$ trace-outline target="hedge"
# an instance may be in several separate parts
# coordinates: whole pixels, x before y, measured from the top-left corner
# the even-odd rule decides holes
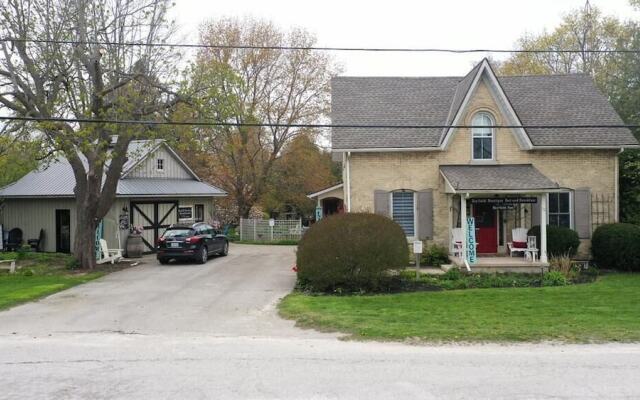
[[[547,253],[549,257],[566,255],[573,256],[577,253],[578,248],[580,244],[580,240],[576,231],[568,228],[551,225],[547,225]],[[528,232],[528,236],[536,236],[538,249],[541,245],[540,226],[536,225],[531,228]]]
[[[401,227],[395,222],[383,216],[364,213],[350,213],[329,216],[316,223],[305,233],[298,246],[297,259],[298,284],[309,290],[320,292],[353,291],[371,292],[379,291],[389,276],[389,270],[407,267],[409,260],[406,236]]]
[[[592,254],[595,262],[601,268],[605,268],[640,272],[640,226],[632,224],[622,223],[615,223],[600,226],[594,231],[592,239]]]

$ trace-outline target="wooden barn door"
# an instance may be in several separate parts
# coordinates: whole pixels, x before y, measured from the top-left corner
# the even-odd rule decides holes
[[[158,239],[165,229],[171,225],[177,223],[177,211],[178,201],[145,201],[143,202],[131,202],[131,222],[132,226],[143,226],[144,230],[142,236],[147,252],[155,252]]]

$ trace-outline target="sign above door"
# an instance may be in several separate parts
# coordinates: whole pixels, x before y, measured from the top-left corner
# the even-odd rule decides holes
[[[537,204],[537,197],[493,197],[491,198],[473,198],[469,199],[472,204],[485,204],[497,206],[503,206],[519,204]]]

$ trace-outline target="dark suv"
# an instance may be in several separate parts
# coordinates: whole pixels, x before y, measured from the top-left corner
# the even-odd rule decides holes
[[[180,225],[173,225],[168,228],[158,240],[157,253],[157,259],[162,264],[166,264],[172,259],[193,259],[202,265],[207,262],[209,255],[216,254],[224,256],[228,255],[229,244],[226,236],[222,234],[211,226],[204,223],[197,223],[190,226]]]

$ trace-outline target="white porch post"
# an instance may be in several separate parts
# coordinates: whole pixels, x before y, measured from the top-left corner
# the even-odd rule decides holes
[[[548,263],[547,250],[547,236],[546,232],[547,222],[547,195],[543,193],[540,197],[540,234],[541,238],[540,253],[540,261],[544,263]]]
[[[467,257],[467,217],[466,198],[463,192],[460,197],[461,201],[460,209],[462,234],[462,258],[463,264]]]

